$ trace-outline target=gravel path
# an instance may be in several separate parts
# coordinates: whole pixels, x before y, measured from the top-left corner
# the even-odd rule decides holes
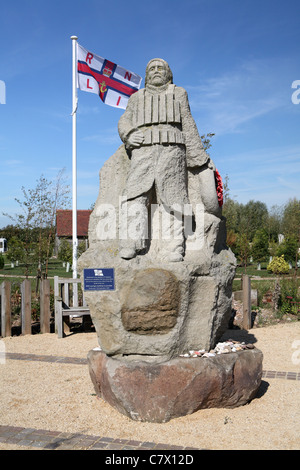
[[[173,445],[212,449],[299,449],[300,413],[300,381],[264,377],[258,396],[249,404],[235,409],[211,409],[201,410],[191,415],[175,419],[167,423],[142,423],[133,421],[119,413],[102,400],[96,398],[86,365],[8,359],[0,361],[0,425],[15,426],[65,432],[105,436],[115,438],[157,442]],[[230,338],[242,341],[253,342],[264,354],[263,370],[299,372],[300,366],[300,322],[252,329],[248,332],[240,330],[228,330],[222,340]],[[97,346],[96,333],[78,333],[59,340],[55,334],[43,334],[2,338],[0,342],[0,349],[10,353],[24,353],[70,357],[86,358],[88,351]],[[17,445],[0,443],[0,449],[17,449]]]

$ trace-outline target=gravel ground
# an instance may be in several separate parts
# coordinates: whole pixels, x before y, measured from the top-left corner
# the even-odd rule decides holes
[[[157,442],[173,445],[186,446],[209,449],[300,449],[300,412],[299,399],[300,381],[281,379],[263,379],[258,396],[247,405],[233,409],[205,409],[188,416],[175,419],[167,423],[142,423],[133,421],[122,415],[102,400],[96,398],[87,365],[65,364],[6,359],[0,366],[0,425],[7,425],[74,433],[78,432],[115,438]],[[240,330],[228,330],[222,340],[230,338],[241,341],[252,342],[264,353],[263,370],[299,372],[300,354],[300,322],[251,329],[247,332]],[[5,347],[6,352],[78,357],[86,357],[89,350],[97,346],[97,338],[95,333],[78,333],[59,340],[55,334],[42,334],[2,338],[0,346]],[[13,444],[0,444],[0,449],[18,449]]]

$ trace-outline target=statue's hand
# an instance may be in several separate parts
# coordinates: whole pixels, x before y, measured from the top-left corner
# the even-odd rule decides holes
[[[131,147],[140,147],[144,140],[144,135],[142,131],[138,130],[136,130],[129,135],[127,139],[127,145]]]

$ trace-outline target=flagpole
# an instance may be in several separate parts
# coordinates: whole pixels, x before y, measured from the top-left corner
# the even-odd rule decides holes
[[[72,44],[72,249],[73,279],[77,279],[77,247],[78,243],[77,238],[77,167],[76,169],[77,163],[76,161],[77,157],[76,123],[77,103],[77,78],[76,74],[77,64],[77,59],[76,55],[77,49],[77,36],[71,36]]]

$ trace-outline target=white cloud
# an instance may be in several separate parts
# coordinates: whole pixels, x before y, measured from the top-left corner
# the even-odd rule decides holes
[[[8,160],[4,160],[3,163],[4,166],[12,167],[13,166],[18,166],[23,163],[21,160],[15,159],[6,159]]]
[[[219,76],[204,80],[199,86],[187,86],[192,111],[196,119],[201,113],[201,119],[204,123],[206,129],[212,130],[218,135],[231,133],[242,132],[245,124],[259,117],[290,104],[290,82],[284,77],[285,64],[274,59],[260,60],[255,59],[241,64],[236,69]]]

